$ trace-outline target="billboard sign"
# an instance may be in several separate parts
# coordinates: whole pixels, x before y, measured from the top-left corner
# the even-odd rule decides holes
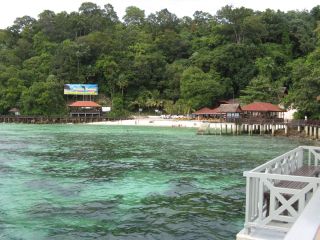
[[[110,112],[111,111],[111,107],[102,107],[102,112]]]
[[[98,95],[98,85],[96,84],[64,84],[64,94],[67,95]]]

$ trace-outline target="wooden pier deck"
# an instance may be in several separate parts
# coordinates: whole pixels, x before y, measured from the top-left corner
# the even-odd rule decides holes
[[[320,139],[320,121],[311,121],[299,120],[283,121],[263,120],[245,119],[241,119],[234,122],[204,122],[198,129],[197,134],[202,135],[240,135],[244,134],[253,135],[263,135],[268,134],[273,136],[276,135],[282,135],[286,136],[293,135],[299,135],[313,139]]]
[[[0,115],[0,123],[15,123],[36,124],[52,124],[73,123],[84,123],[97,122],[106,121],[119,120],[121,119],[107,118],[109,117],[93,116],[70,117],[64,116],[18,116],[4,115]]]

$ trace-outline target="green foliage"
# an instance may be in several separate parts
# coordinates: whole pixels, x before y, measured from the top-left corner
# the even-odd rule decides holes
[[[181,92],[181,98],[185,101],[190,102],[190,106],[195,109],[206,106],[209,106],[219,99],[219,97],[223,95],[224,91],[223,87],[220,83],[220,78],[218,74],[214,72],[205,73],[200,69],[196,67],[190,67],[184,71],[182,75],[180,86]]]
[[[246,88],[242,92],[242,94],[240,98],[242,102],[246,104],[251,103],[255,101],[266,102],[277,104],[279,103],[281,99],[280,100],[281,87],[279,87],[277,83],[275,83],[271,82],[269,78],[268,78],[264,76],[260,75],[258,77],[254,78]]]
[[[291,90],[285,100],[286,100],[287,105],[291,105],[299,110],[300,115],[305,115],[311,118],[320,118],[320,102],[316,99],[319,95],[320,89],[320,68],[319,64],[320,54],[320,49],[309,55],[306,60],[300,59],[292,63],[292,83]]]
[[[217,48],[213,50],[211,58],[212,60],[212,68],[216,70],[221,76],[226,79],[226,84],[233,94],[239,95],[240,91],[245,88],[253,77],[255,77],[257,70],[255,65],[255,61],[256,57],[260,54],[255,46],[251,45],[239,44],[228,44]]]
[[[6,87],[5,88],[1,88],[0,93],[0,113],[2,114],[7,113],[10,108],[14,107],[18,107],[20,103],[19,102],[21,94],[25,89],[22,80],[14,77],[9,79],[6,83]]]
[[[145,11],[140,9],[139,8],[134,6],[131,6],[126,8],[126,13],[124,17],[123,18],[125,24],[128,25],[140,25],[144,24],[145,20]]]
[[[63,115],[66,110],[65,103],[62,95],[61,94],[61,89],[63,89],[63,85],[54,75],[50,75],[45,82],[36,82],[28,89],[22,92],[21,101],[21,109],[23,114],[30,115],[43,115],[47,116],[54,115]]]
[[[277,103],[281,101],[289,106],[298,107],[300,117],[305,114],[313,118],[319,118],[319,103],[314,99],[319,95],[320,89],[318,81],[320,54],[320,11],[318,5],[310,11],[291,11],[286,13],[268,9],[262,12],[242,7],[224,6],[213,16],[203,11],[195,11],[193,17],[178,18],[175,14],[164,9],[146,16],[145,11],[134,6],[128,7],[122,21],[120,21],[112,5],[108,4],[101,7],[91,2],[83,2],[77,11],[69,13],[46,10],[39,14],[38,20],[28,16],[18,17],[12,26],[5,30],[0,30],[0,114],[6,114],[10,108],[20,107],[24,114],[45,115],[62,114],[66,112],[66,102],[63,95],[62,86],[67,83],[97,83],[99,87],[99,99],[112,99],[113,107],[111,115],[116,117],[128,114],[128,110],[137,112],[139,107],[152,113],[156,108],[171,114],[185,114],[204,106],[210,107],[216,104],[218,100],[239,97],[245,102],[257,100]],[[282,89],[287,88],[289,93],[283,100]]]
[[[124,102],[122,96],[114,96],[112,100],[112,106],[111,111],[108,115],[108,117],[113,118],[118,118],[125,117],[129,116],[129,112],[125,109]]]
[[[239,8],[235,8],[227,5],[217,12],[217,20],[222,24],[220,27],[220,32],[238,44],[250,41],[255,42],[259,42],[261,38],[267,33],[264,25],[262,21],[261,17],[254,13],[252,9],[245,8],[243,7]]]

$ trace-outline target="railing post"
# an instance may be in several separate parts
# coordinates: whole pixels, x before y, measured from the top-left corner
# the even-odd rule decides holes
[[[246,234],[250,234],[250,228],[246,225],[250,222],[251,216],[251,191],[252,193],[251,186],[251,179],[248,175],[246,178],[246,198],[245,221],[245,230]]]
[[[311,151],[312,150],[308,149],[308,166],[311,166]]]
[[[260,223],[263,219],[263,197],[264,199],[263,192],[263,182],[264,178],[259,178],[258,193],[259,194],[258,197],[258,219]]]
[[[298,157],[299,166],[302,167],[303,165],[303,154],[304,156],[303,151],[304,151],[303,147],[299,147],[299,150],[297,152],[297,159]]]

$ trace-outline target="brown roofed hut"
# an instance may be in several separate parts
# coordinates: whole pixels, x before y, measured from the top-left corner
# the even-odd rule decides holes
[[[241,104],[221,104],[216,110],[217,114],[219,114],[221,118],[222,117],[228,122],[230,121],[234,121],[238,119],[240,119],[242,113],[242,109],[240,105]]]
[[[9,110],[9,114],[17,116],[21,115],[20,114],[20,110],[17,108],[13,108]]]
[[[284,120],[284,112],[286,112],[287,111],[283,109],[276,105],[270,103],[262,102],[255,102],[250,104],[249,104],[242,107],[242,109],[246,118],[252,118],[271,119],[275,120],[280,119]]]
[[[208,114],[209,111],[210,113],[211,109],[209,108],[205,107],[193,113],[194,115],[198,116]]]
[[[197,111],[192,114],[194,116],[192,117],[197,117],[198,119],[203,118],[215,118],[217,114],[217,107],[216,109],[212,109],[205,107]]]
[[[69,113],[71,117],[96,117],[101,116],[102,108],[100,105],[92,101],[77,101],[69,105]]]
[[[194,116],[200,118],[213,118],[225,121],[234,121],[234,119],[239,119],[242,112],[242,110],[239,104],[222,104],[218,107],[213,109],[207,108],[203,108],[193,113]]]

